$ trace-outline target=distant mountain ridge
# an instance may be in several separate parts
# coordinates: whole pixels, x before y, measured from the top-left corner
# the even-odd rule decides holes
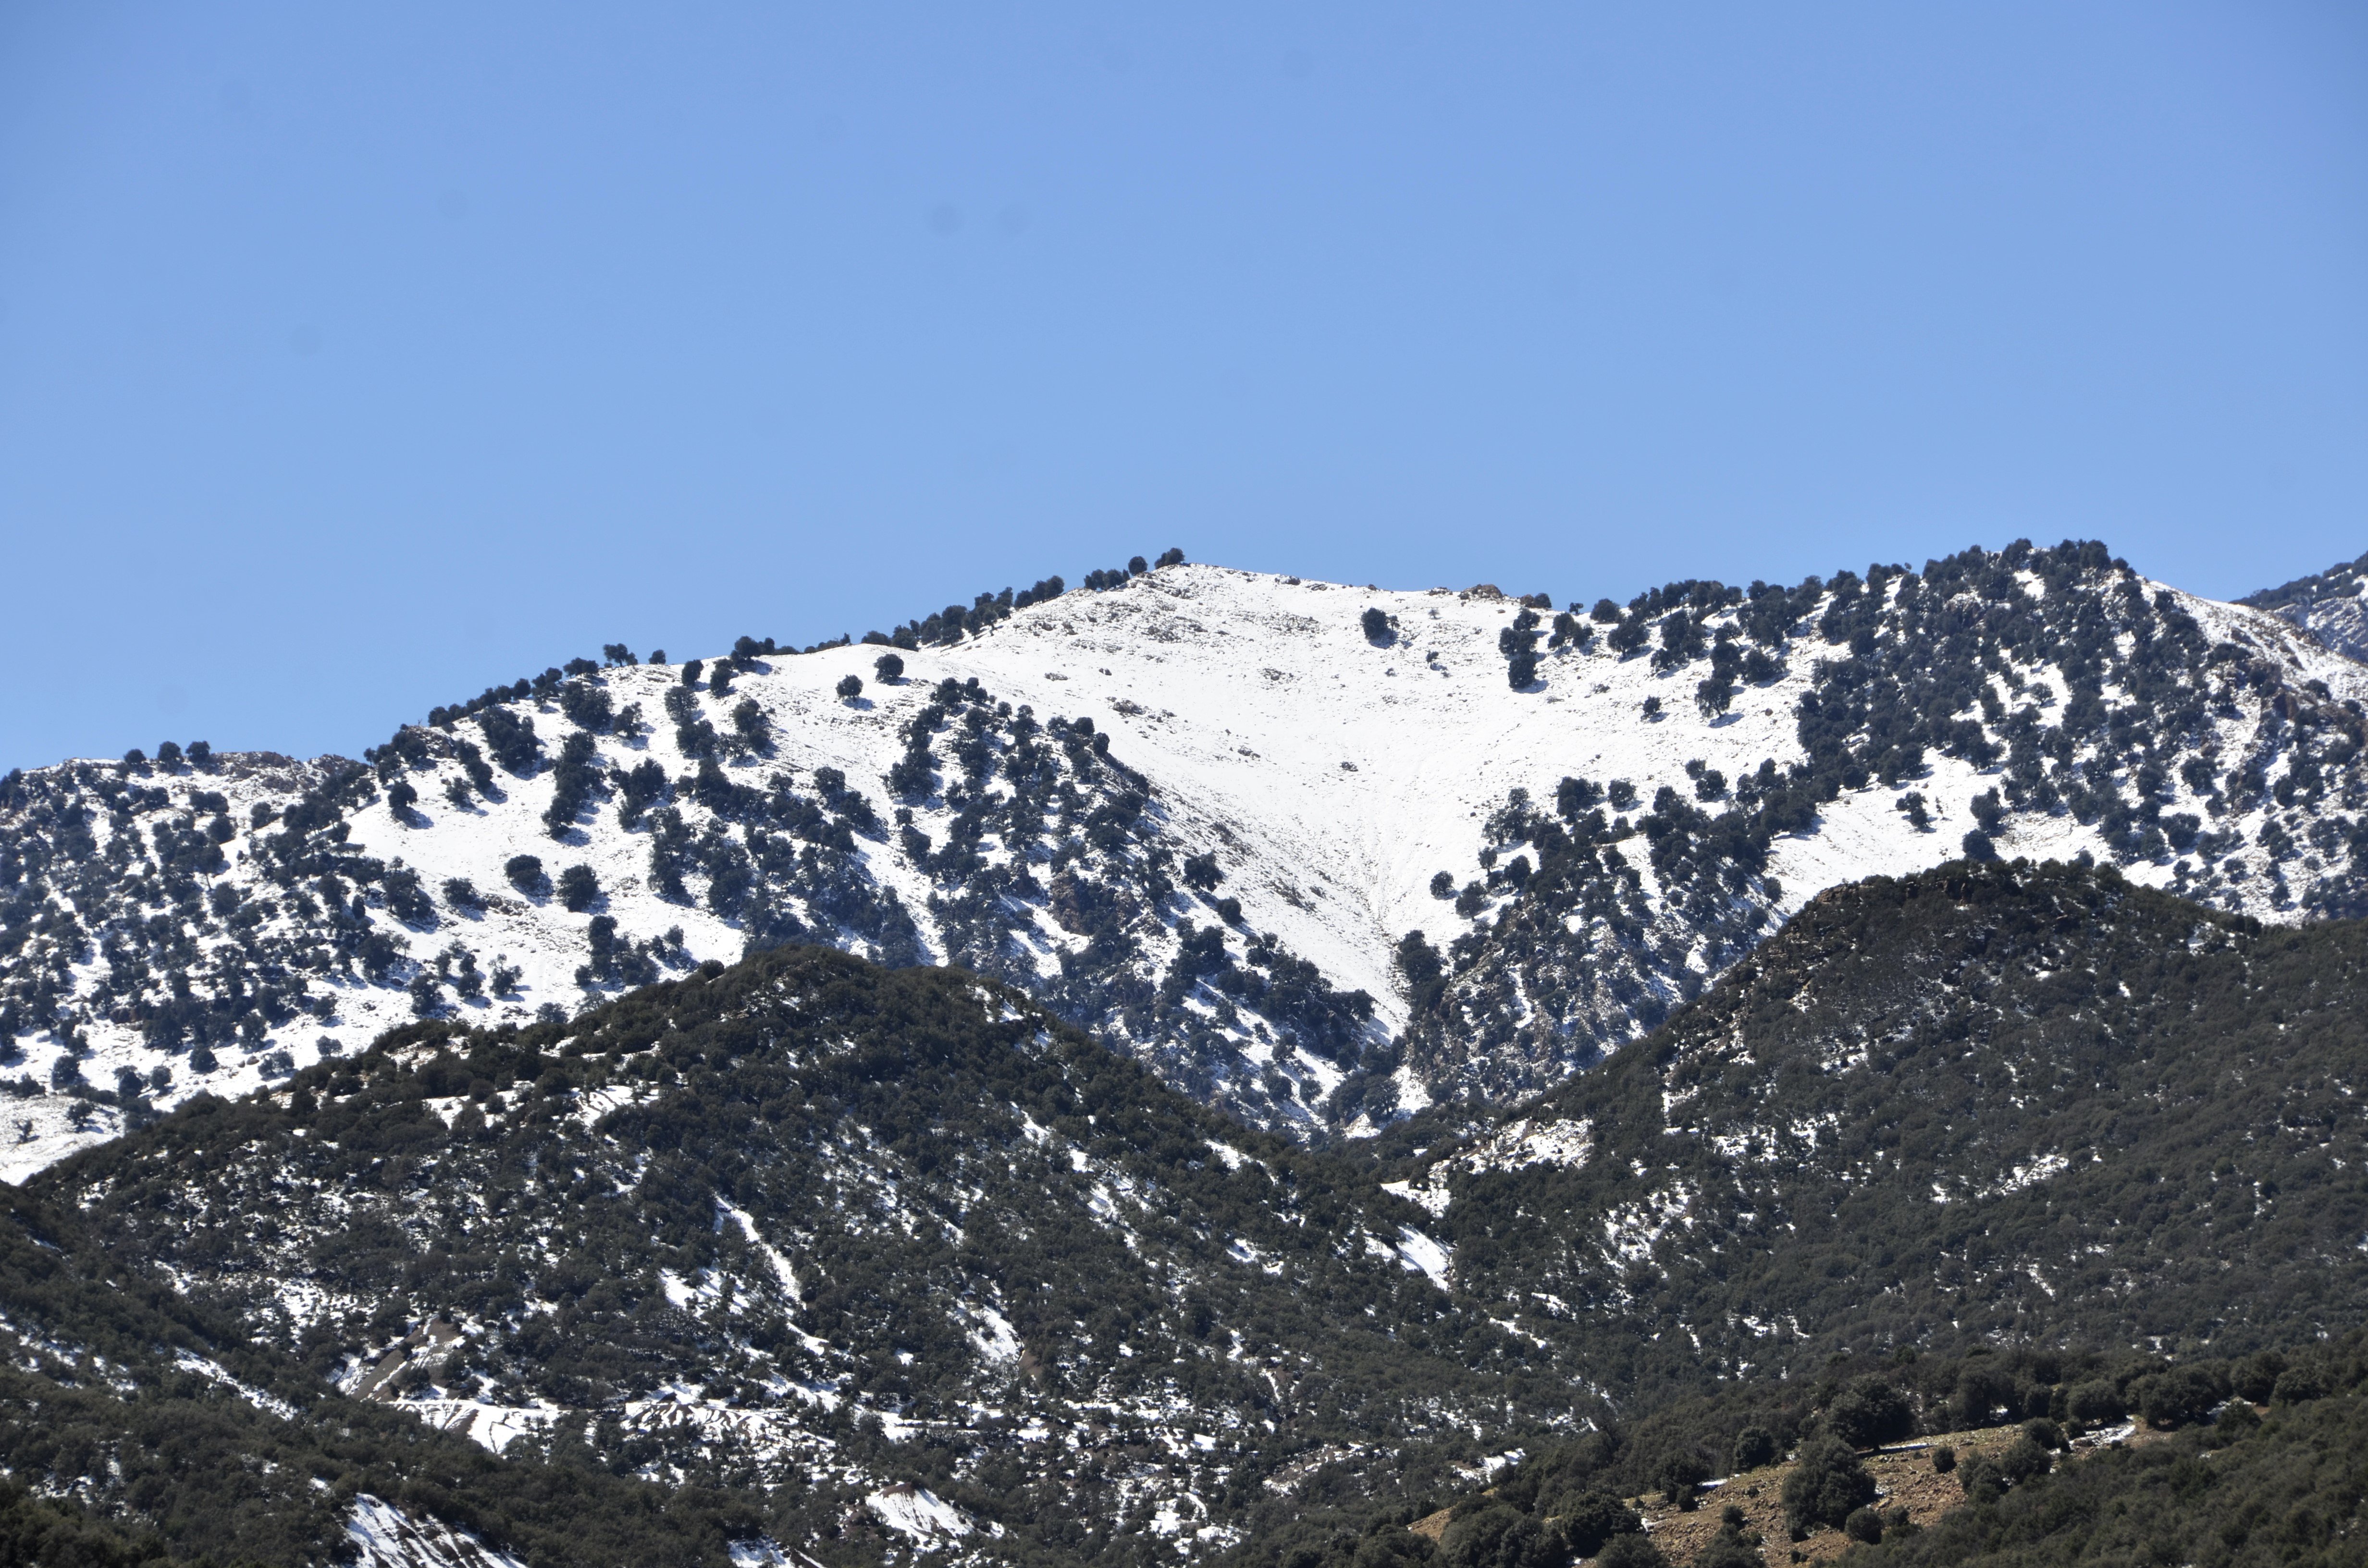
[[[1500,1102],[1550,1085],[1661,1020],[1826,886],[1976,853],[2097,859],[2211,905],[2289,921],[2362,908],[2367,671],[2267,613],[2196,599],[2136,577],[2100,545],[2016,546],[1782,587],[1687,581],[1587,610],[1484,589],[1384,592],[1170,562],[938,612],[862,644],[782,654],[749,639],[722,659],[667,666],[583,661],[401,730],[362,765],[252,755],[62,765],[0,781],[0,1027],[16,1095],[0,1168],[19,1176],[202,1088],[235,1093],[420,1015],[518,1023],[782,941],[819,941],[892,963],[949,960],[1020,986],[1190,1096],[1248,1123],[1315,1138],[1368,1132],[1436,1100]]]

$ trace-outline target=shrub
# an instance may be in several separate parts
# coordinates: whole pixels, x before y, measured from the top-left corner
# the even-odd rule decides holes
[[[1736,1437],[1730,1458],[1731,1468],[1737,1471],[1759,1468],[1773,1462],[1779,1454],[1779,1444],[1766,1426],[1754,1424],[1743,1428]]]
[[[601,895],[596,874],[586,866],[578,864],[568,867],[562,874],[558,882],[558,892],[564,906],[571,912],[581,913],[588,909]]]
[[[1862,1506],[1852,1511],[1846,1518],[1843,1525],[1844,1533],[1853,1541],[1870,1545],[1880,1543],[1884,1533],[1884,1523],[1881,1516],[1874,1508]]]
[[[1943,1444],[1937,1447],[1932,1450],[1931,1459],[1932,1467],[1936,1472],[1943,1474],[1949,1473],[1956,1468],[1957,1459],[1954,1447]]]
[[[606,689],[581,679],[569,681],[561,690],[560,702],[562,712],[572,723],[584,730],[604,732],[609,728],[614,718],[610,696]]]
[[[768,719],[760,707],[753,699],[743,699],[732,710],[732,720],[735,732],[744,744],[753,750],[763,751],[770,745],[771,730]]]
[[[881,656],[874,661],[875,673],[881,684],[896,684],[905,673],[905,664],[900,655],[891,653]]]
[[[1435,873],[1428,886],[1432,897],[1443,900],[1452,898],[1455,892],[1454,879],[1450,871],[1442,869]]]
[[[1834,1435],[1855,1449],[1869,1449],[1905,1437],[1914,1430],[1914,1414],[1904,1393],[1879,1377],[1862,1378],[1842,1392],[1827,1410],[1827,1425]]]
[[[1666,1455],[1655,1471],[1655,1480],[1668,1505],[1691,1510],[1701,1484],[1710,1478],[1710,1468],[1697,1453],[1683,1449]]]
[[[1730,1523],[1721,1528],[1717,1535],[1691,1559],[1691,1568],[1764,1568],[1765,1560],[1757,1543],[1757,1538],[1746,1534],[1741,1523]]]
[[[1186,563],[1184,553],[1179,548],[1170,548],[1162,553],[1154,563],[1156,567],[1161,568]]]
[[[2017,1484],[2047,1473],[2052,1469],[2053,1458],[2047,1449],[2027,1434],[2020,1436],[1998,1455],[1996,1462],[1999,1474],[2010,1484]]]
[[[1782,1497],[1789,1525],[1797,1531],[1823,1525],[1840,1526],[1853,1511],[1873,1501],[1877,1492],[1873,1482],[1849,1444],[1828,1434],[1813,1437],[1802,1446],[1793,1468],[1783,1485]]]
[[[2122,1391],[2104,1379],[2089,1379],[2084,1383],[2075,1383],[2065,1395],[2065,1414],[2078,1421],[2119,1421],[2129,1407],[2122,1398]]]
[[[2271,1402],[2279,1404],[2289,1404],[2324,1398],[2333,1391],[2334,1384],[2324,1368],[2312,1362],[2290,1366],[2277,1377],[2272,1387]]]
[[[1183,879],[1188,885],[1203,892],[1212,891],[1223,881],[1224,874],[1212,851],[1197,856],[1189,857],[1183,861],[1182,869]]]
[[[520,892],[530,895],[541,892],[547,883],[541,858],[531,855],[520,854],[510,858],[505,864],[504,872],[507,880]]]
[[[1492,1503],[1450,1523],[1440,1540],[1440,1557],[1448,1568],[1561,1568],[1563,1558],[1534,1518],[1503,1503]]]
[[[2168,1428],[2203,1421],[2228,1394],[2225,1382],[2212,1376],[2214,1369],[2192,1365],[2174,1368],[2145,1378],[2133,1387],[2141,1414],[2151,1427]]]
[[[1668,1559],[1647,1537],[1640,1532],[1615,1536],[1595,1558],[1596,1568],[1668,1568]]]
[[[1390,631],[1387,615],[1377,608],[1369,607],[1362,611],[1361,621],[1363,632],[1368,641],[1379,643],[1386,639]]]
[[[860,696],[863,688],[863,684],[860,677],[850,674],[838,680],[836,688],[837,695],[842,699],[852,700]]]
[[[432,925],[435,920],[434,908],[421,886],[416,872],[407,868],[397,866],[389,869],[383,875],[382,882],[387,907],[399,919],[411,925]]]
[[[1643,1526],[1637,1515],[1618,1498],[1599,1489],[1586,1493],[1564,1509],[1558,1521],[1565,1548],[1577,1557],[1593,1557],[1613,1538],[1639,1533]]]
[[[553,774],[553,797],[542,818],[547,830],[553,838],[563,838],[579,816],[587,797],[600,780],[596,746],[589,734],[580,732],[570,735],[563,744],[560,757]]]
[[[483,909],[483,899],[469,878],[452,878],[445,881],[441,886],[446,902],[454,908],[469,911],[477,911]]]
[[[499,706],[487,708],[478,717],[494,759],[516,776],[531,775],[540,761],[541,751],[531,720],[513,713]]]

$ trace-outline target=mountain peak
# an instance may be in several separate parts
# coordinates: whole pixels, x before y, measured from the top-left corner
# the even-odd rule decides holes
[[[747,638],[718,658],[663,665],[583,660],[401,729],[360,765],[253,754],[40,768],[0,783],[0,1028],[19,1074],[6,1168],[19,1176],[201,1088],[235,1092],[421,1016],[519,1024],[781,942],[820,942],[893,964],[949,961],[1018,986],[1195,1097],[1249,1123],[1315,1138],[1369,1132],[1444,1096],[1499,1100],[1549,1085],[1661,1020],[1823,888],[1976,853],[2099,861],[2213,905],[2289,920],[2360,906],[2354,845],[2367,673],[2267,612],[2203,601],[2138,577],[2099,545],[2016,546],[1782,586],[1680,580],[1614,606],[1472,589],[1383,590],[1173,562],[939,611],[867,642],[785,653]]]

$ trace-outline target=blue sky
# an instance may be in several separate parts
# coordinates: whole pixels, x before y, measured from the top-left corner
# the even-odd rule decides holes
[[[1405,587],[1483,581],[1588,599],[1679,576],[1780,579],[2028,537],[2101,537],[2151,575],[2231,596],[2368,550],[2368,12],[2355,6],[13,6],[0,17],[0,768],[176,740],[350,756],[429,708],[617,641],[690,656],[747,633],[804,642],[1178,544],[1194,559]]]

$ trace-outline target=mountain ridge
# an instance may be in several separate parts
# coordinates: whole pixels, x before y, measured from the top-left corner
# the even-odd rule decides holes
[[[1440,1096],[1498,1100],[1545,1086],[1666,1017],[1824,885],[1945,859],[1973,832],[1995,853],[2118,859],[2135,876],[2282,920],[2348,908],[2358,899],[2362,673],[2271,616],[2196,600],[2136,578],[2098,545],[2018,546],[1783,589],[1684,582],[1581,614],[1481,590],[1386,593],[1173,563],[1072,591],[1050,578],[1005,612],[937,615],[866,643],[768,655],[754,640],[712,665],[582,666],[396,735],[358,771],[255,754],[17,774],[0,794],[9,863],[0,866],[0,1025],[23,1067],[6,1173],[20,1176],[206,1085],[234,1088],[362,1041],[421,1008],[516,1022],[783,939],[819,939],[893,961],[943,958],[1023,985],[1206,1104],[1304,1138],[1368,1132]]]

